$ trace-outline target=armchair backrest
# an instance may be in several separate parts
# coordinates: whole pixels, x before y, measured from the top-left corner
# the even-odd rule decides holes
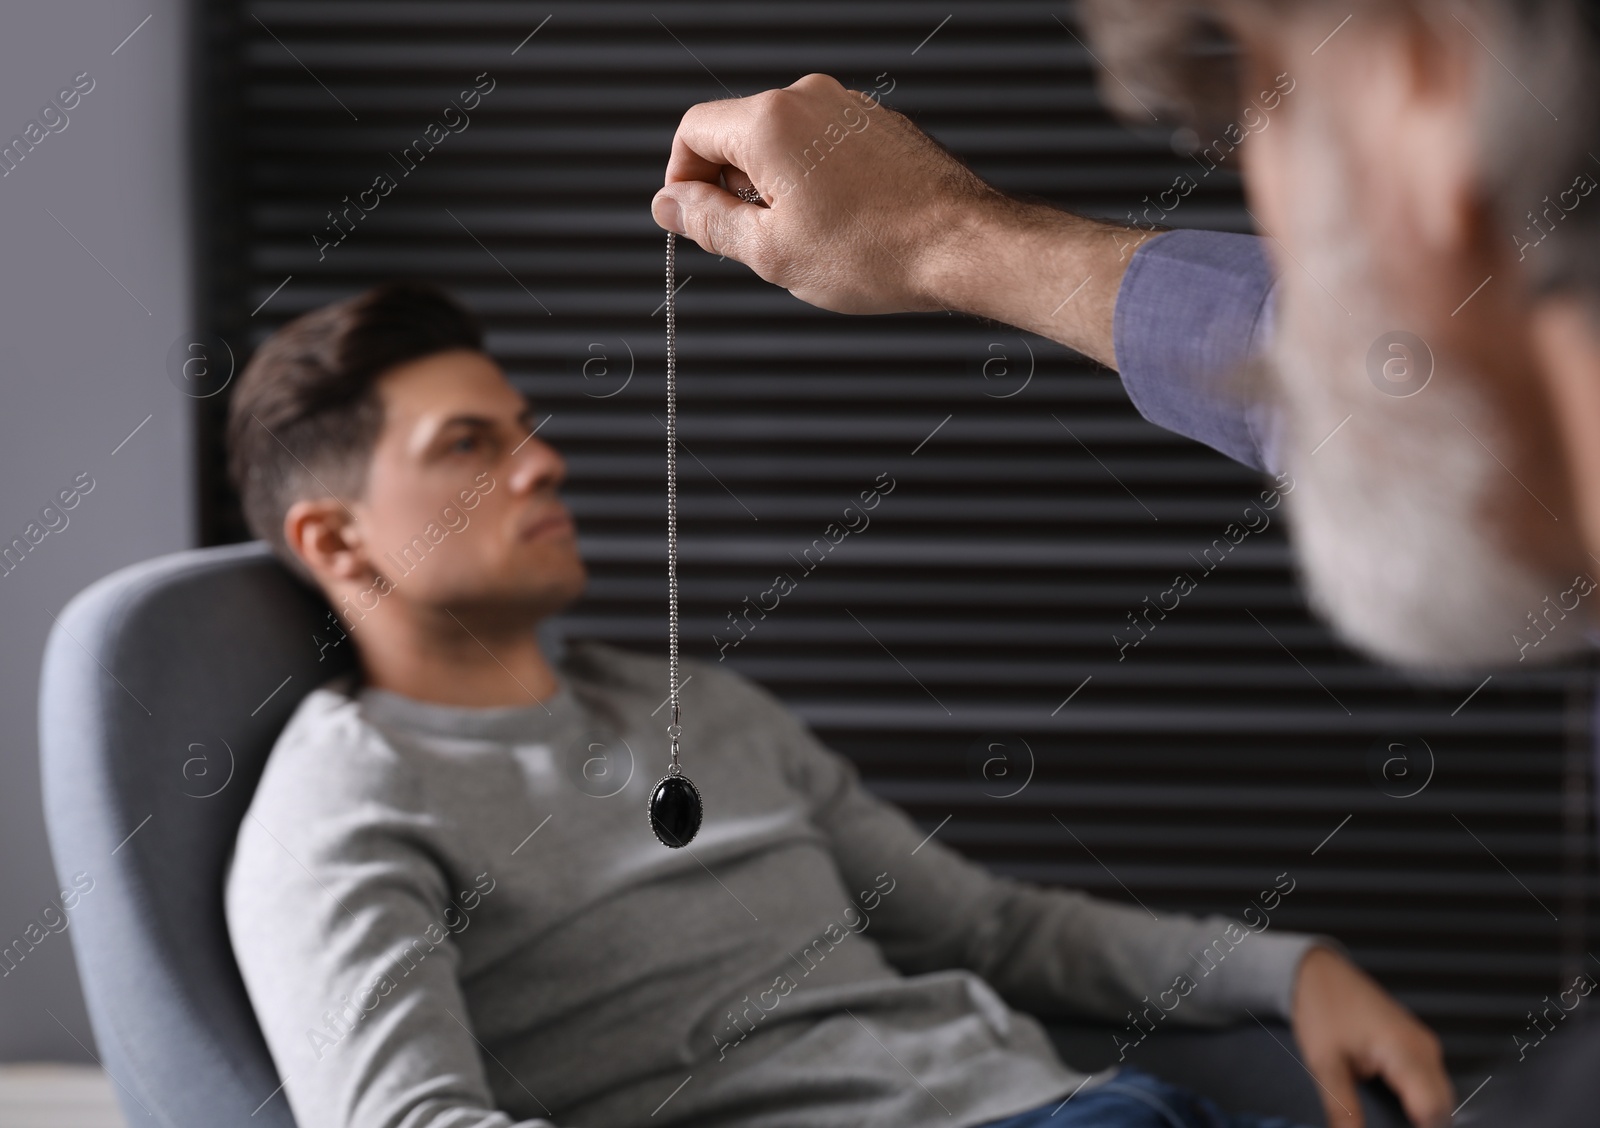
[[[83,590],[59,615],[46,645],[40,697],[40,749],[47,832],[61,889],[71,895],[70,934],[101,1058],[131,1123],[155,1122],[175,1128],[211,1128],[223,1123],[295,1128],[231,953],[223,912],[223,880],[234,837],[276,737],[305,693],[354,664],[354,646],[335,625],[325,601],[291,575],[260,542],[177,553],[123,569]]]

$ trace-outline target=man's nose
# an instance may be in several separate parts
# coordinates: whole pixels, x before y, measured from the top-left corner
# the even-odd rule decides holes
[[[565,462],[555,449],[535,436],[531,436],[512,456],[508,483],[512,492],[520,494],[532,493],[542,489],[552,489],[564,479],[566,471]]]

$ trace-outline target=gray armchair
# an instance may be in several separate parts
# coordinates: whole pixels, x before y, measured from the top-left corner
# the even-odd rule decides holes
[[[353,645],[333,626],[327,605],[278,564],[264,545],[257,543],[177,553],[119,571],[86,589],[62,611],[45,651],[40,707],[43,790],[50,846],[63,889],[82,872],[94,882],[72,913],[71,938],[99,1051],[130,1123],[192,1128],[237,1124],[295,1128],[232,956],[222,909],[223,867],[274,739],[304,694],[354,662]],[[1227,1106],[1322,1123],[1315,1088],[1286,1047],[1289,1032],[1251,1026],[1227,1031],[1163,1031],[1140,1047],[1136,1065],[1212,1095]],[[1068,1062],[1096,1069],[1113,1060],[1111,1027],[1059,1025],[1051,1029]],[[1368,1125],[1401,1125],[1391,1098],[1368,1093]]]
[[[118,572],[87,588],[64,609],[47,642],[41,688],[40,735],[45,813],[53,860],[64,889],[74,873],[87,872],[95,883],[73,912],[72,941],[101,1060],[113,1079],[129,1124],[157,1123],[182,1128],[247,1123],[265,1128],[295,1128],[232,956],[221,905],[224,868],[235,834],[276,736],[305,692],[353,662],[350,642],[321,651],[312,634],[334,639],[323,601],[294,579],[260,543],[168,555]]]

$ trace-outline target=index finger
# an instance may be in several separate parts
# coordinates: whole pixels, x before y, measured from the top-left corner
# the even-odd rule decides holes
[[[1379,1073],[1398,1097],[1409,1119],[1420,1128],[1435,1128],[1449,1123],[1451,1109],[1455,1096],[1453,1086],[1440,1060],[1430,1054],[1415,1052],[1395,1057],[1386,1057],[1379,1064]]]
[[[664,179],[665,185],[686,181],[701,181],[720,185],[724,166],[733,166],[748,172],[750,159],[748,127],[751,123],[750,102],[760,94],[747,97],[721,100],[696,104],[685,113],[674,136]]]
[[[1342,1057],[1336,1057],[1328,1060],[1302,1063],[1317,1085],[1326,1116],[1326,1123],[1332,1128],[1364,1128],[1365,1120],[1356,1084],[1356,1075],[1349,1062]]]

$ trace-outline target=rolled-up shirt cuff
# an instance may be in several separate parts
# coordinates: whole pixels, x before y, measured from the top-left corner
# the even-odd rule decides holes
[[[1264,347],[1272,332],[1275,280],[1260,237],[1202,230],[1171,230],[1145,241],[1134,253],[1120,285],[1113,319],[1113,347],[1124,387],[1137,410],[1150,422],[1194,439],[1258,470],[1276,469],[1270,405],[1251,402],[1242,394],[1237,376],[1244,363]]]

